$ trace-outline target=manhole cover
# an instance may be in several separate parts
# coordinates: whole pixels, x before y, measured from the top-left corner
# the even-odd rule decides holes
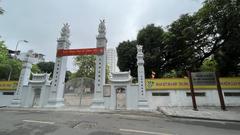
[[[93,132],[87,135],[123,135],[120,133],[110,132],[100,131],[96,131],[98,132]]]
[[[97,122],[84,121],[80,121],[74,125],[73,128],[78,128],[89,129],[93,128],[97,126]]]

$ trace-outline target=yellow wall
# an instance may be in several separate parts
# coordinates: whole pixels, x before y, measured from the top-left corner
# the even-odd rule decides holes
[[[187,78],[163,78],[159,79],[145,79],[146,85],[146,90],[184,90],[189,89],[189,82]],[[220,81],[222,89],[240,89],[240,77],[236,77],[232,78],[220,78]],[[0,90],[16,90],[18,82],[16,81],[0,81]],[[216,89],[216,86],[194,86],[195,89]]]
[[[18,82],[19,81],[0,81],[0,90],[16,90]]]
[[[189,82],[188,78],[162,78],[160,79],[145,79],[146,85],[146,90],[171,90],[169,89],[176,90],[182,90],[189,89]],[[222,89],[240,89],[240,77],[236,77],[232,78],[220,78],[220,81]],[[194,86],[195,89],[216,89],[216,86],[214,85],[210,86]]]

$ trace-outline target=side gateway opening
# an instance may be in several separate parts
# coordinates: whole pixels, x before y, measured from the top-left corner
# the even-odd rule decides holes
[[[33,107],[39,107],[40,103],[39,105],[40,101],[41,89],[42,88],[36,88],[34,89],[34,93],[33,97],[34,95],[33,100]]]
[[[116,109],[121,110],[125,110],[126,108],[126,88],[118,87],[120,88],[116,88]]]

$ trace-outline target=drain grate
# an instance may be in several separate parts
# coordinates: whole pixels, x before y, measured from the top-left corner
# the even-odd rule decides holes
[[[97,122],[85,121],[78,121],[80,122],[76,122],[72,127],[73,128],[80,128],[87,129],[91,129],[97,126]]]

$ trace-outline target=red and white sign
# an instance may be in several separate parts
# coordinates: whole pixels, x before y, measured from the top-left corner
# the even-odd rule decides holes
[[[62,49],[57,50],[57,57],[67,56],[80,55],[102,55],[104,52],[104,48],[87,48],[85,49],[70,49],[66,50]]]

